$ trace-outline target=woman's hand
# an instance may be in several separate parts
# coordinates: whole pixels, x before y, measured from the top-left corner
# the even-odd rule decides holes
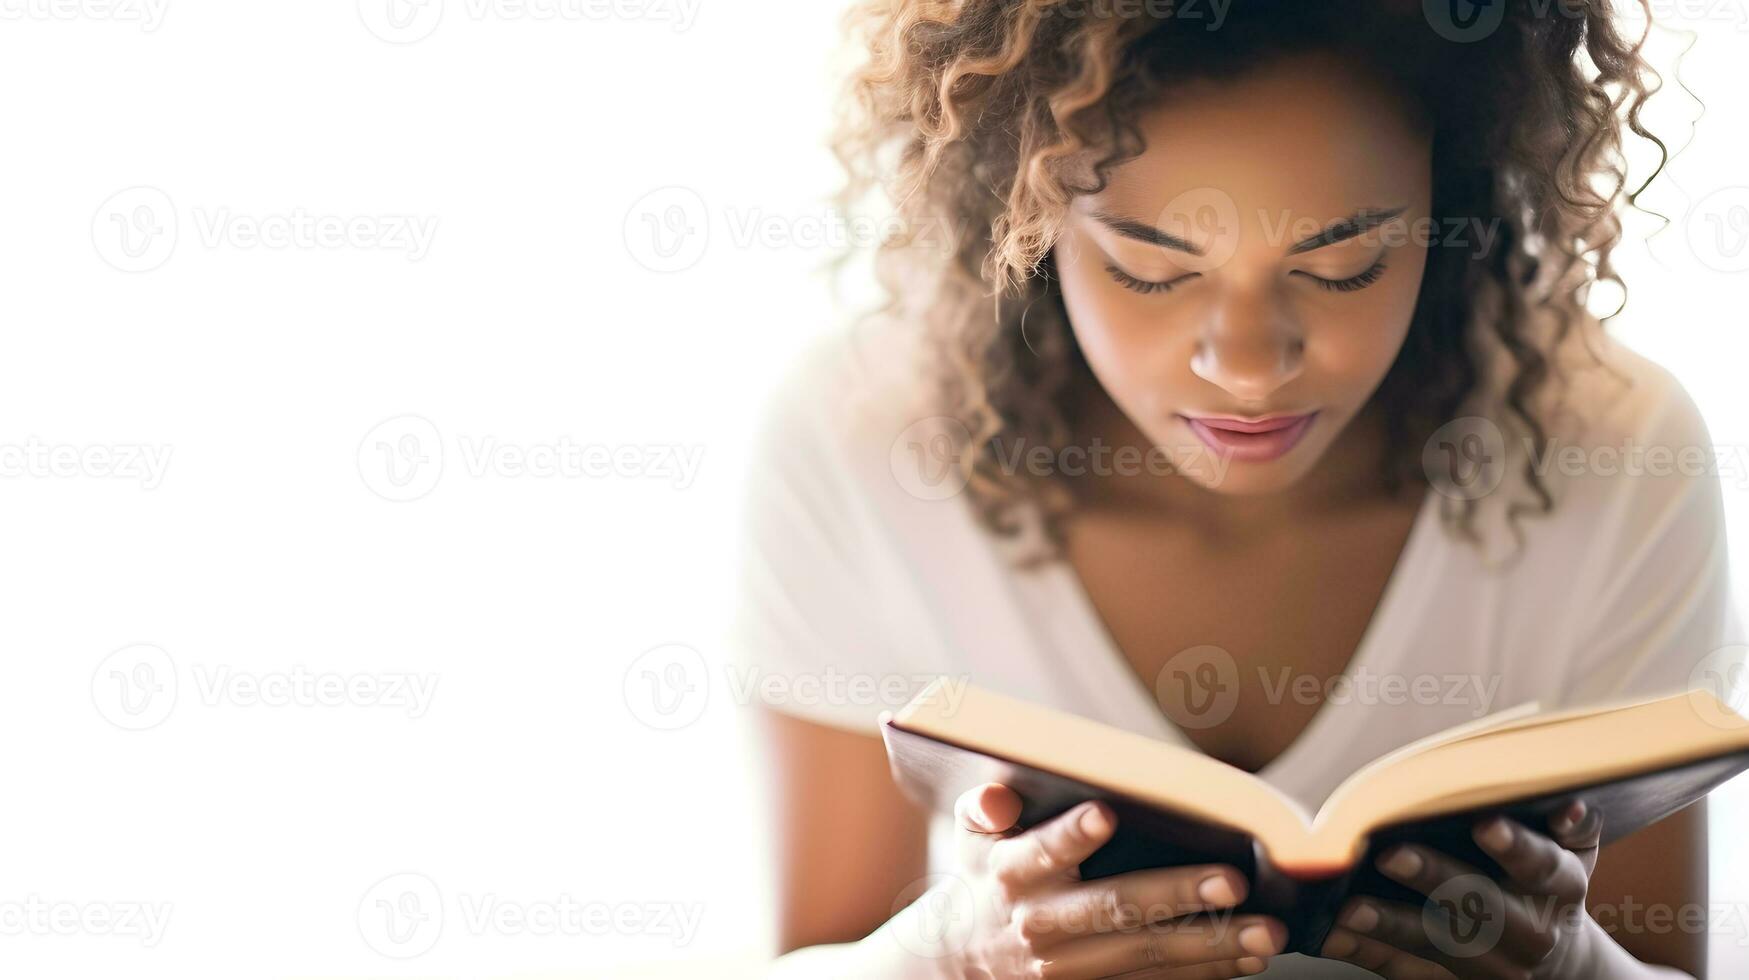
[[[1350,899],[1321,950],[1322,956],[1354,963],[1392,980],[1443,980],[1447,978],[1530,978],[1556,980],[1589,976],[1599,937],[1608,938],[1590,921],[1584,901],[1601,837],[1601,815],[1576,802],[1552,822],[1553,839],[1503,817],[1479,823],[1473,830],[1476,843],[1504,869],[1508,878],[1499,882],[1461,862],[1426,848],[1405,845],[1382,854],[1379,867],[1387,876],[1429,897],[1420,908],[1372,898]]]
[[[1216,980],[1259,973],[1285,943],[1286,927],[1277,919],[1231,913],[1247,892],[1246,879],[1232,866],[1212,865],[1138,871],[1083,883],[1077,867],[1112,837],[1116,821],[1109,806],[1085,803],[1026,831],[1013,830],[1022,806],[1018,795],[1000,784],[987,784],[964,794],[956,803],[961,873],[945,884],[970,904],[970,925],[941,963],[952,977],[1076,980],[1122,976]],[[925,915],[929,902],[942,900],[940,884],[906,911]]]

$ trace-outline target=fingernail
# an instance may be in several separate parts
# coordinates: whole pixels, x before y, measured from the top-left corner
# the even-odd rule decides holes
[[[1235,961],[1235,965],[1240,972],[1247,975],[1260,973],[1264,970],[1266,965],[1264,960],[1256,957],[1244,957]]]
[[[1342,920],[1342,925],[1360,932],[1370,932],[1379,924],[1379,913],[1370,903],[1360,902]]]
[[[1513,829],[1507,820],[1503,818],[1498,818],[1482,827],[1477,834],[1477,841],[1485,848],[1496,853],[1508,851],[1513,839]]]
[[[1198,885],[1198,894],[1202,901],[1211,906],[1223,907],[1235,904],[1238,900],[1234,887],[1224,875],[1216,875],[1205,879]]]
[[[1320,953],[1327,957],[1344,957],[1354,952],[1358,947],[1358,940],[1351,934],[1337,929],[1329,935]]]
[[[1079,819],[1079,826],[1082,832],[1090,837],[1102,837],[1111,831],[1111,824],[1102,807],[1095,804],[1088,806]]]
[[[1245,927],[1239,934],[1239,941],[1242,948],[1247,952],[1262,956],[1273,955],[1280,949],[1271,929],[1262,923]]]
[[[1411,849],[1401,848],[1387,856],[1380,867],[1388,874],[1397,879],[1411,878],[1420,872],[1423,865],[1422,857]]]

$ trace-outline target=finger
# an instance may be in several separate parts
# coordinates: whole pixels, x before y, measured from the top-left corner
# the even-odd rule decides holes
[[[1484,822],[1475,828],[1473,835],[1479,846],[1494,859],[1507,874],[1511,885],[1519,891],[1534,898],[1547,896],[1555,898],[1564,906],[1582,902],[1587,891],[1589,874],[1579,856],[1547,836],[1535,832],[1515,821],[1501,817]]]
[[[954,808],[956,823],[961,829],[977,834],[998,834],[1009,830],[1019,818],[1021,807],[1020,797],[1007,787],[997,783],[987,783],[965,792],[958,797]]]
[[[1010,887],[1032,885],[1048,881],[1077,879],[1079,865],[1110,839],[1115,829],[1115,820],[1108,806],[1091,800],[1023,832],[997,841],[989,850],[988,867],[998,880]]]
[[[1380,941],[1356,934],[1343,928],[1334,928],[1326,938],[1319,955],[1326,958],[1348,962],[1391,980],[1455,980],[1455,974],[1442,966]]]
[[[1551,821],[1551,830],[1557,842],[1572,850],[1584,850],[1600,846],[1603,821],[1602,811],[1592,809],[1582,800],[1573,803]]]
[[[1379,868],[1389,877],[1429,898],[1428,903],[1449,920],[1443,931],[1450,933],[1453,944],[1468,950],[1475,943],[1470,937],[1489,935],[1485,949],[1499,948],[1537,962],[1552,948],[1557,901],[1545,898],[1538,905],[1506,890],[1500,883],[1465,863],[1428,848],[1413,845],[1394,848],[1380,857]]]
[[[1031,901],[1024,916],[1029,939],[1042,947],[1090,934],[1127,930],[1188,915],[1230,908],[1242,901],[1247,891],[1246,879],[1236,868],[1224,865],[1203,865],[1135,871],[1053,889]]]
[[[1204,916],[1195,916],[1139,929],[1078,939],[1047,952],[1041,973],[1049,980],[1079,980],[1083,978],[1102,978],[1131,972],[1214,963],[1249,957],[1266,957],[1278,954],[1286,943],[1287,929],[1279,920],[1261,916],[1247,916],[1230,919]]]
[[[1589,808],[1583,801],[1577,801],[1551,822],[1551,831],[1556,842],[1578,854],[1588,875],[1594,872],[1602,840],[1603,820],[1602,811]]]
[[[980,868],[986,866],[988,853],[994,842],[1011,833],[1021,811],[1021,803],[1017,794],[1007,787],[996,783],[987,783],[967,791],[957,798],[955,804],[955,823],[959,830],[955,844],[959,867]]]
[[[1464,975],[1507,976],[1522,973],[1524,969],[1507,949],[1484,929],[1463,921],[1451,921],[1452,912],[1369,898],[1350,900],[1338,917],[1337,925],[1345,930],[1382,943]]]

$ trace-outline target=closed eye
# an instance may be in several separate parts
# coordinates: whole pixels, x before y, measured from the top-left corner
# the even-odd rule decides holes
[[[1296,270],[1296,274],[1303,275],[1310,279],[1322,289],[1339,292],[1351,292],[1369,287],[1379,280],[1386,268],[1385,262],[1381,259],[1368,269],[1354,276],[1338,280],[1327,279],[1301,270]]]
[[[1139,293],[1149,294],[1169,291],[1180,284],[1198,276],[1200,273],[1188,273],[1166,281],[1155,281],[1140,279],[1129,274],[1113,265],[1106,265],[1106,270],[1121,286]]]

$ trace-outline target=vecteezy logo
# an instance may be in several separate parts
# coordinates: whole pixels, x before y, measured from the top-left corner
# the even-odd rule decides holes
[[[440,432],[431,421],[416,415],[406,415],[386,420],[370,430],[358,446],[357,462],[360,475],[367,487],[385,499],[396,502],[412,501],[425,496],[437,485],[443,470],[443,450]]]
[[[1239,679],[1237,662],[1225,649],[1214,645],[1199,645],[1181,651],[1168,660],[1156,676],[1155,690],[1158,702],[1169,717],[1182,728],[1198,730],[1221,724],[1230,718],[1239,700]]]
[[[91,690],[94,705],[107,720],[119,727],[130,730],[144,730],[158,725],[169,716],[177,701],[178,683],[175,665],[168,653],[155,645],[135,644],[110,653],[98,666],[92,677]]]
[[[1702,264],[1715,271],[1730,273],[1749,271],[1749,187],[1738,186],[1715,191],[1700,201],[1691,209],[1685,222],[1687,239],[1693,253]]]
[[[1505,7],[1503,0],[1423,0],[1424,17],[1437,34],[1449,41],[1467,43],[1483,39],[1498,29],[1504,19]]]
[[[1700,661],[1691,672],[1688,686],[1690,703],[1703,720],[1716,727],[1733,730],[1749,727],[1749,664],[1749,646],[1734,644],[1714,650]]]
[[[703,198],[695,191],[687,187],[671,186],[649,192],[632,205],[625,216],[623,230],[625,245],[635,261],[652,271],[666,273],[682,271],[696,264],[703,255],[708,243],[710,228],[709,213]]]
[[[907,426],[890,445],[889,464],[894,478],[906,492],[919,499],[930,501],[947,499],[959,494],[970,481],[961,464],[962,455],[970,445],[971,437],[967,426],[956,417],[938,416],[920,420]]]
[[[917,879],[900,891],[892,904],[892,918],[886,930],[907,953],[924,958],[939,958],[959,952],[967,946],[972,935],[977,911],[974,893],[966,882],[953,875],[938,873]],[[902,909],[907,915],[897,916]]]
[[[424,39],[435,31],[443,17],[443,0],[358,0],[359,15],[368,30],[382,40],[397,44],[410,44]]]
[[[1506,466],[1505,440],[1498,426],[1489,419],[1478,416],[1468,416],[1450,421],[1435,431],[1423,447],[1423,467],[1430,484],[1438,493],[1460,500],[1478,499],[1494,491],[1503,479]]]
[[[1236,255],[1241,243],[1242,226],[1236,201],[1225,191],[1216,187],[1205,186],[1188,190],[1176,196],[1160,211],[1155,223],[1156,229],[1204,249],[1197,259],[1194,272],[1221,268]]]
[[[1429,893],[1422,911],[1423,930],[1428,939],[1438,950],[1452,957],[1471,958],[1485,954],[1496,948],[1503,934],[1506,919],[1504,896],[1498,884],[1488,877],[1476,873],[1454,876]]]
[[[658,730],[675,730],[691,724],[703,714],[709,698],[709,675],[703,656],[691,647],[676,643],[656,647],[642,653],[627,669],[622,682],[625,701],[632,714],[645,725]]]
[[[387,876],[366,891],[358,906],[357,917],[360,933],[367,945],[380,954],[390,958],[407,959],[421,955],[431,949],[441,936],[443,921],[441,894],[435,882],[424,874],[407,872]]]
[[[114,268],[126,272],[146,272],[160,267],[172,256],[177,242],[178,222],[174,204],[167,193],[155,187],[137,186],[117,192],[102,203],[94,214],[91,229],[92,241],[100,257]]]

